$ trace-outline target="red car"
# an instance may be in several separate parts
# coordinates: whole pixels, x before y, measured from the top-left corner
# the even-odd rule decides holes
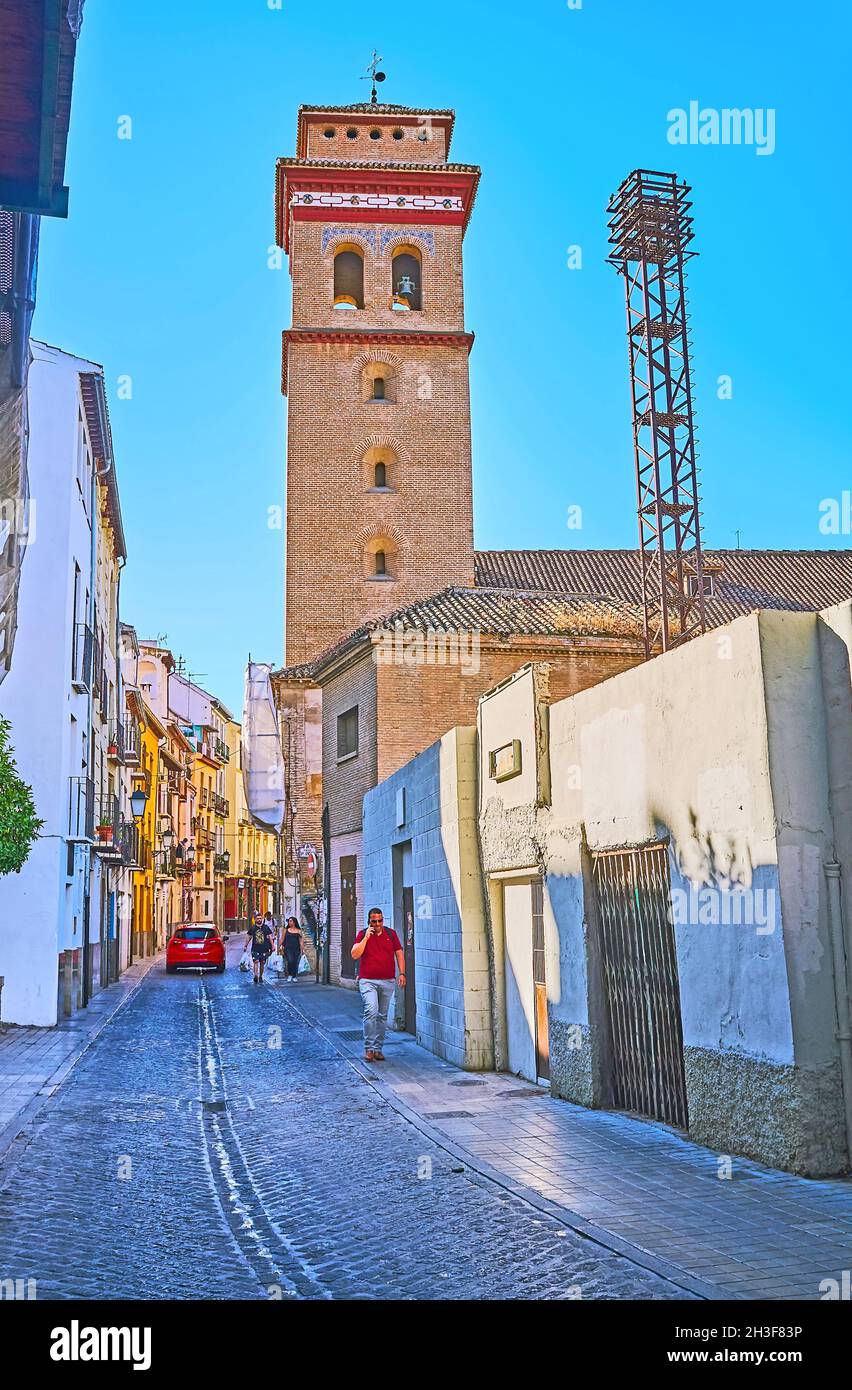
[[[167,944],[166,959],[166,969],[168,973],[173,973],[182,968],[211,968],[222,974],[225,969],[225,949],[223,940],[215,926],[204,924],[178,926]]]

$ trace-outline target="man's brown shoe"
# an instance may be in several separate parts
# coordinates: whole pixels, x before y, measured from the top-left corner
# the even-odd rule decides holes
[[[385,1057],[381,1051],[377,1051],[372,1054],[373,1060],[377,1060],[384,1061]]]
[[[371,1051],[365,1051],[364,1056],[364,1060],[369,1062],[375,1060],[377,1054]]]

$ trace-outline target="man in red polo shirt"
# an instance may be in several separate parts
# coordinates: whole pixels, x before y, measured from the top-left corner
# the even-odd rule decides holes
[[[360,961],[359,978],[359,990],[364,1004],[364,1056],[367,1061],[385,1060],[382,1050],[387,1024],[388,1013],[394,990],[395,962],[399,969],[397,982],[401,988],[405,989],[404,955],[400,941],[392,929],[384,927],[381,909],[374,908],[369,911],[367,929],[358,933],[351,951],[352,959]]]

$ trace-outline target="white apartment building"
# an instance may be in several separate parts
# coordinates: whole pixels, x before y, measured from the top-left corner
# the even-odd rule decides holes
[[[0,689],[0,712],[12,722],[12,745],[21,777],[31,785],[43,829],[20,873],[0,877],[0,972],[3,982],[2,1021],[49,1026],[81,1005],[118,973],[127,950],[122,938],[129,928],[131,826],[124,755],[123,697],[118,656],[118,578],[126,556],[102,368],[95,363],[35,341],[28,385],[30,491],[33,503],[30,541],[21,572],[16,645],[10,671]]]

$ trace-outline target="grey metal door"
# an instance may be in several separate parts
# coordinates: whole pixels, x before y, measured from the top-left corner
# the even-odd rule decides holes
[[[416,995],[415,972],[415,920],[413,887],[403,887],[403,919],[405,970],[406,982],[404,994],[405,1032],[416,1035]]]
[[[339,863],[341,942],[341,978],[355,979],[356,964],[351,957],[351,950],[357,936],[357,909],[356,886],[357,856],[342,856]]]
[[[688,1123],[680,1001],[674,932],[670,916],[670,884],[667,843],[655,842],[641,847],[592,853],[592,868],[597,900],[601,963],[611,1046],[611,1076],[614,1105],[686,1128]]]

